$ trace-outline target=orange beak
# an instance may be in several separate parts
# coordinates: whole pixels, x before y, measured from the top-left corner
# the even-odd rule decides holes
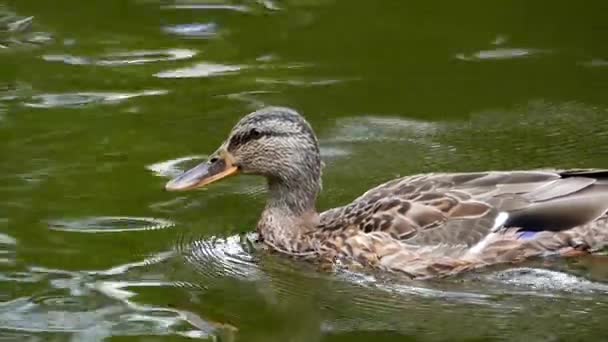
[[[207,161],[202,163],[183,173],[170,181],[165,186],[166,191],[184,191],[197,189],[230,176],[238,174],[239,168],[233,164],[233,158],[228,151],[221,151],[218,158],[212,161]]]

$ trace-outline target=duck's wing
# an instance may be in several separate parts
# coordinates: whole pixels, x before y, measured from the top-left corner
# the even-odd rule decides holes
[[[573,171],[527,171],[444,174],[427,174],[396,179],[370,190],[348,205],[325,212],[321,216],[321,229],[331,231],[353,226],[363,232],[383,231],[402,241],[420,246],[444,244],[472,246],[490,233],[507,227],[536,231],[541,230],[561,231],[594,221],[608,212],[608,170],[577,170]]]

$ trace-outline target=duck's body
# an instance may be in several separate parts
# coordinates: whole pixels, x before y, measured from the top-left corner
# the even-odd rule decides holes
[[[524,171],[418,175],[394,180],[370,190],[346,206],[329,210],[320,214],[320,225],[309,235],[313,250],[320,251],[319,255],[345,257],[364,264],[405,273],[413,277],[447,275],[490,264],[520,261],[530,257],[546,254],[570,255],[594,251],[603,248],[608,242],[608,171],[579,170],[558,172],[538,171]]]
[[[333,261],[339,259],[391,271],[401,272],[414,277],[427,277],[452,274],[486,265],[520,261],[530,257],[549,253],[567,255],[592,252],[608,246],[608,170],[522,171],[416,175],[393,180],[373,188],[349,204],[317,214],[314,203],[320,190],[321,164],[316,137],[305,119],[294,111],[283,108],[267,108],[245,116],[235,127],[229,138],[209,160],[166,184],[168,190],[186,190],[205,185],[239,171],[266,176],[269,186],[269,199],[258,223],[258,231],[264,243],[276,250],[286,254]]]

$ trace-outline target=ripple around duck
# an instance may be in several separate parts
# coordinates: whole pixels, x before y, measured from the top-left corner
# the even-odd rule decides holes
[[[193,58],[197,54],[197,50],[185,49],[169,49],[165,50],[146,50],[122,52],[111,53],[97,57],[92,57],[76,56],[65,54],[47,54],[42,56],[42,59],[49,62],[60,62],[72,65],[86,65],[109,66],[121,66],[145,64],[151,63],[184,60]]]
[[[92,217],[76,219],[70,219],[52,220],[48,222],[49,229],[69,232],[92,233],[113,233],[154,230],[170,228],[176,225],[172,221],[164,219],[154,218],[148,218],[121,216],[108,216],[106,217],[101,216],[97,217]]]
[[[182,68],[164,71],[154,74],[155,77],[160,78],[202,78],[218,76],[235,73],[245,68],[245,66],[204,63],[199,63],[189,67]]]
[[[486,294],[463,291],[455,289],[451,290],[446,289],[434,288],[427,283],[410,281],[398,277],[389,276],[385,276],[386,279],[380,279],[374,275],[348,271],[343,270],[339,273],[339,277],[343,280],[369,288],[379,289],[387,293],[396,294],[400,297],[405,296],[412,296],[415,298],[438,298],[454,302],[473,304],[481,304],[492,305],[495,304],[489,300],[493,297]],[[364,303],[370,301],[363,296],[360,300]]]
[[[474,304],[489,307],[498,307],[491,295],[455,290],[445,290],[397,281],[384,281],[368,274],[339,271],[336,275],[319,272],[314,265],[261,252],[260,259],[251,254],[255,233],[244,236],[232,236],[225,238],[214,238],[189,240],[184,238],[176,246],[177,251],[195,270],[202,279],[196,282],[205,288],[209,288],[221,278],[228,277],[246,281],[254,281],[260,293],[268,300],[275,303],[295,301],[319,295],[323,306],[339,314],[345,314],[350,318],[353,310],[357,312],[356,316],[365,315],[371,317],[382,315],[388,317],[392,314],[403,311],[411,305],[419,305],[422,300],[442,299],[452,303]],[[343,311],[344,300],[348,301],[348,313]],[[332,294],[327,298],[326,293]],[[377,328],[378,324],[372,324]]]
[[[249,251],[252,249],[251,244],[256,239],[256,235],[252,233],[244,236],[236,235],[224,238],[213,237],[206,239],[190,239],[186,236],[182,236],[176,245],[176,249],[181,256],[196,269],[199,274],[207,279],[215,279],[228,276],[246,280],[253,280],[259,277],[259,271],[254,261],[254,257]]]
[[[167,90],[145,90],[140,92],[124,93],[98,92],[85,92],[54,94],[46,94],[36,95],[32,97],[33,102],[25,102],[24,105],[33,108],[64,108],[77,107],[95,104],[116,104],[136,97],[149,96],[156,96],[169,94]]]
[[[561,293],[601,293],[608,294],[608,285],[591,281],[580,277],[565,273],[551,270],[537,268],[521,267],[484,275],[484,280],[494,283],[499,283],[508,285],[520,290],[529,290],[531,294],[543,296],[547,294],[557,296]]]

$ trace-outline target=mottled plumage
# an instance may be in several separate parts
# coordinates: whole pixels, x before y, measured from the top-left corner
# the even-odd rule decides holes
[[[268,179],[269,198],[258,224],[258,230],[263,241],[277,251],[291,255],[333,262],[339,260],[406,274],[412,277],[444,276],[492,264],[514,262],[549,253],[568,255],[593,252],[608,245],[608,170],[559,170],[425,174],[396,179],[373,188],[349,204],[317,214],[314,204],[321,188],[321,163],[317,140],[311,127],[301,115],[291,109],[271,107],[246,115],[235,127],[226,141],[209,160],[168,183],[167,190],[185,190],[203,186],[231,174],[239,172],[264,176]]]

